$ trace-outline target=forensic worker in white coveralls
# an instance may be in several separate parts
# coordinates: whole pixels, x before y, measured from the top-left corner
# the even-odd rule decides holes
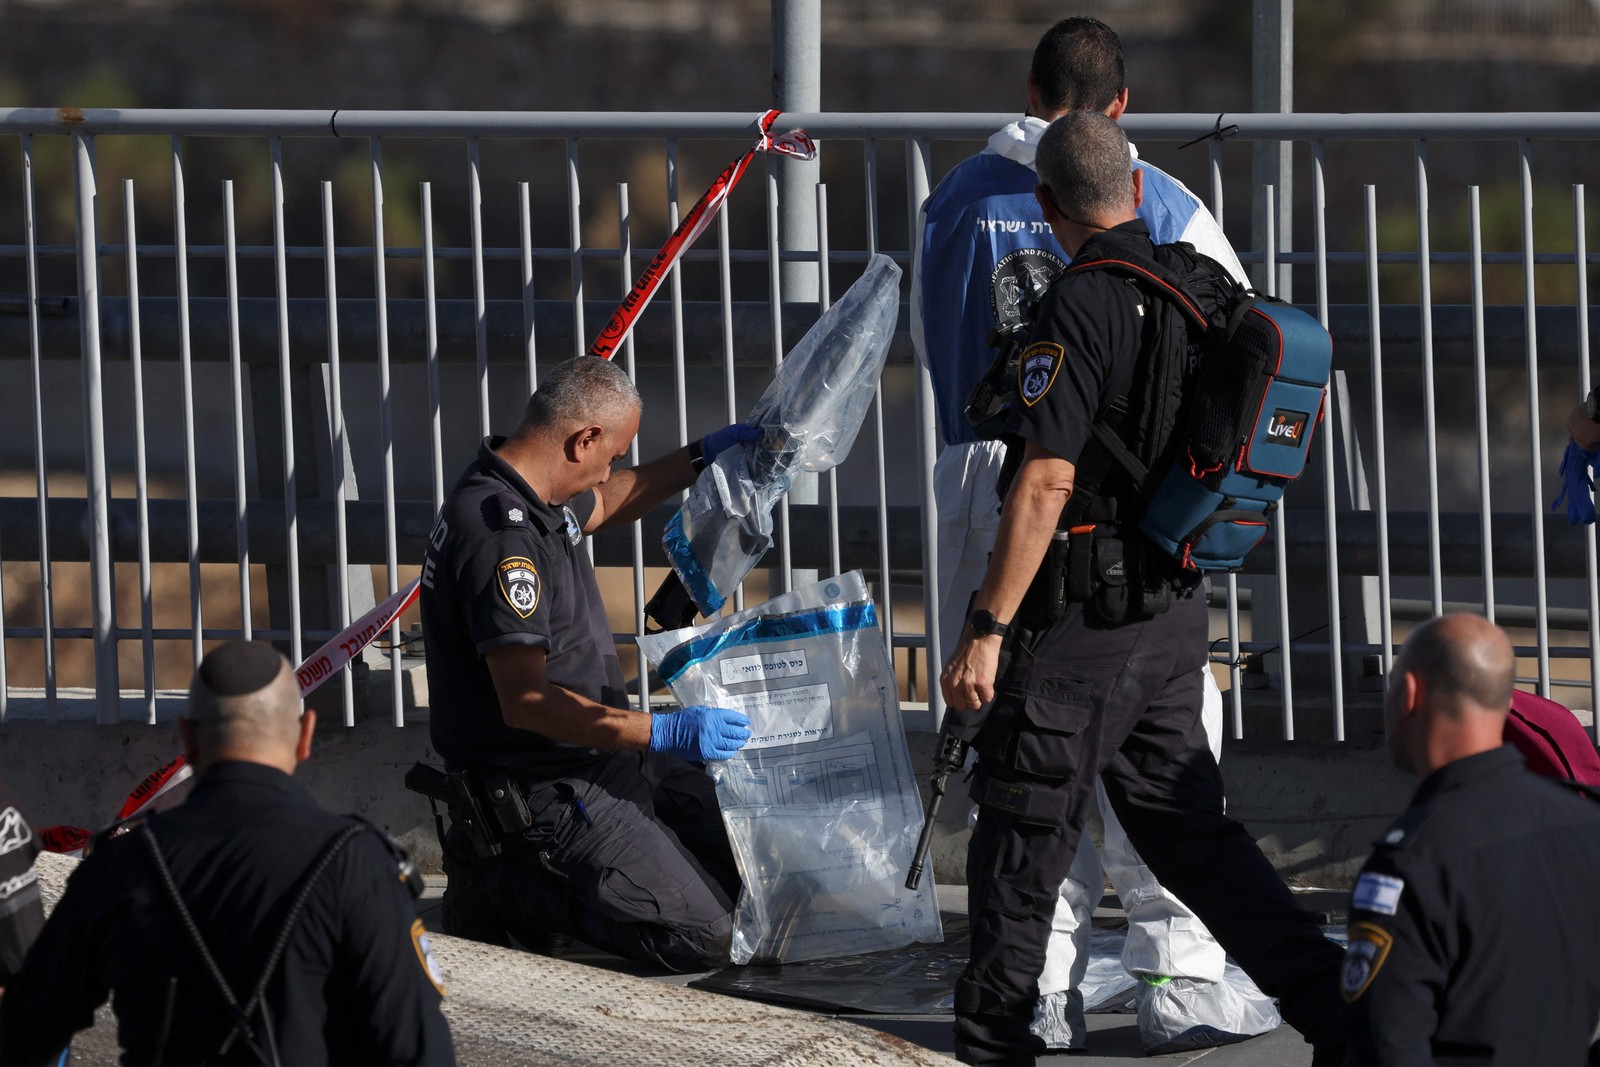
[[[1029,306],[1069,260],[1045,221],[1034,195],[1036,145],[1053,119],[1072,110],[1096,110],[1118,120],[1129,103],[1120,40],[1110,28],[1093,18],[1058,21],[1039,40],[1027,80],[1028,115],[993,134],[985,151],[962,162],[945,177],[922,207],[913,267],[910,326],[916,351],[931,375],[943,448],[933,470],[938,520],[938,587],[943,655],[950,655],[968,622],[969,601],[983,579],[1000,520],[997,481],[1005,450],[1000,440],[979,440],[964,415],[966,401],[997,352],[988,344],[993,330],[1023,323]],[[1281,1022],[1272,1001],[1248,982],[1236,987],[1224,981],[1225,953],[1196,915],[1160,885],[1132,847],[1100,786],[1096,787],[1106,835],[1103,855],[1085,834],[1056,909],[1032,1030],[1049,1050],[1086,1048],[1081,985],[1089,960],[1090,918],[1103,890],[1102,865],[1129,915],[1123,964],[1140,982],[1139,1026],[1146,1051],[1166,1051],[1238,1040],[1273,1029]],[[1143,171],[1144,200],[1137,213],[1156,243],[1187,241],[1248,286],[1243,268],[1213,216],[1181,182],[1139,159],[1131,144],[1135,168]],[[1213,756],[1221,756],[1222,706],[1219,690],[1206,668],[1202,719]]]

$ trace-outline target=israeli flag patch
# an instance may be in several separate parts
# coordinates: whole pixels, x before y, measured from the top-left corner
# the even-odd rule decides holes
[[[1397,912],[1400,899],[1405,884],[1402,879],[1386,875],[1364,871],[1353,888],[1351,910],[1363,910],[1386,916],[1394,916]]]

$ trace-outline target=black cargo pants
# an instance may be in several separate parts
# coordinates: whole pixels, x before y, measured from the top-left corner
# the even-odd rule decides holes
[[[701,970],[727,962],[731,937],[731,912],[741,886],[710,778],[685,762],[652,752],[608,753],[556,780],[531,784],[527,798],[535,821],[522,837],[505,840],[502,855],[477,862],[491,906],[506,930],[526,945],[538,944],[553,932],[564,933],[618,955],[675,971]]]
[[[1028,1034],[1060,884],[1070,867],[1086,815],[1094,804],[1094,775],[1100,772],[1115,811],[1136,848],[1162,884],[1188,905],[1265,992],[1279,999],[1283,1016],[1313,1042],[1332,1051],[1341,1045],[1337,978],[1343,953],[1295,901],[1245,829],[1223,813],[1223,786],[1200,721],[1207,618],[1204,601],[1197,595],[1146,621],[1108,627],[1087,621],[1076,603],[1030,647],[1017,648],[988,720],[975,743],[980,755],[971,794],[981,808],[967,859],[973,954],[955,992],[957,1055],[965,1063],[1033,1064],[1037,1042]]]

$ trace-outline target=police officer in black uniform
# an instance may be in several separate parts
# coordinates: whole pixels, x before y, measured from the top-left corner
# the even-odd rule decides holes
[[[1349,1007],[1351,1064],[1475,1063],[1572,1064],[1595,1061],[1592,1046],[1600,1016],[1600,970],[1594,959],[1600,940],[1600,900],[1585,888],[1600,881],[1600,806],[1593,798],[1529,772],[1516,749],[1501,742],[1514,682],[1515,653],[1503,632],[1483,618],[1464,614],[1436,618],[1413,633],[1395,661],[1385,699],[1385,728],[1395,764],[1422,779],[1409,808],[1381,838],[1354,887],[1341,991]]]
[[[967,1063],[1034,1063],[1029,1030],[1058,887],[1068,871],[1099,774],[1129,837],[1161,882],[1194,911],[1265,992],[1280,999],[1282,1015],[1318,1046],[1319,1059],[1340,1054],[1336,984],[1341,955],[1294,900],[1244,829],[1223,814],[1223,786],[1200,723],[1201,677],[1207,646],[1206,604],[1131,526],[1108,523],[1071,539],[1114,536],[1120,561],[1106,565],[1102,590],[1123,592],[1125,598],[1057,601],[1043,616],[1023,604],[1050,606],[1058,583],[1040,572],[1071,496],[1095,417],[1130,390],[1141,363],[1146,316],[1139,289],[1108,271],[1069,274],[1050,289],[1018,366],[1015,403],[1008,418],[1011,478],[994,551],[963,635],[940,678],[945,698],[958,713],[994,703],[975,745],[980,756],[971,791],[981,810],[969,851],[973,956],[956,989],[957,1053]],[[1039,202],[1060,243],[1075,261],[1127,248],[1181,271],[1189,262],[1173,246],[1155,247],[1135,215],[1143,186],[1118,125],[1102,114],[1080,110],[1055,121],[1038,146]],[[1001,645],[1013,640],[1009,669],[997,680]],[[1130,409],[1123,423],[1131,433],[1144,413]],[[1101,489],[1114,497],[1117,483],[1110,474]]]
[[[432,745],[454,770],[466,770],[493,841],[474,850],[459,823],[446,838],[446,929],[494,940],[486,920],[530,948],[547,944],[551,934],[573,936],[622,955],[674,970],[696,970],[727,959],[732,911],[740,883],[709,777],[688,762],[728,758],[749,738],[748,719],[740,712],[701,706],[656,716],[632,710],[583,535],[603,527],[628,523],[691,482],[704,463],[733,442],[755,439],[757,428],[733,425],[651,463],[611,474],[611,464],[626,454],[640,422],[640,396],[622,368],[587,355],[565,362],[545,374],[512,435],[488,438],[449,495],[432,533],[423,571],[421,601],[432,709]]]
[[[0,1000],[0,1063],[50,1063],[112,992],[124,1063],[453,1064],[452,1040],[440,1010],[443,988],[404,876],[415,871],[401,849],[367,822],[325,813],[289,776],[310,751],[316,713],[301,710],[294,673],[285,659],[267,644],[233,642],[216,648],[200,663],[180,726],[187,756],[199,776],[187,801],[105,841],[79,866],[16,979]]]

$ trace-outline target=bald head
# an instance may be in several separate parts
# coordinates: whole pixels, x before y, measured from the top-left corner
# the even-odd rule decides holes
[[[1441,713],[1456,715],[1477,712],[1506,715],[1514,685],[1515,658],[1509,640],[1498,626],[1479,616],[1468,614],[1448,614],[1429,621],[1413,633],[1403,647],[1396,667],[1415,673],[1425,684],[1431,701]]]
[[[266,643],[235,641],[220,646],[205,656],[195,673],[183,719],[183,733],[191,749],[190,757],[199,769],[220,760],[235,759],[293,768],[305,729],[297,682],[288,660]]]
[[[1385,699],[1385,724],[1393,757],[1399,766],[1423,776],[1451,761],[1500,746],[1515,679],[1515,654],[1505,633],[1483,617],[1469,614],[1448,614],[1429,621],[1412,633],[1397,656]]]

